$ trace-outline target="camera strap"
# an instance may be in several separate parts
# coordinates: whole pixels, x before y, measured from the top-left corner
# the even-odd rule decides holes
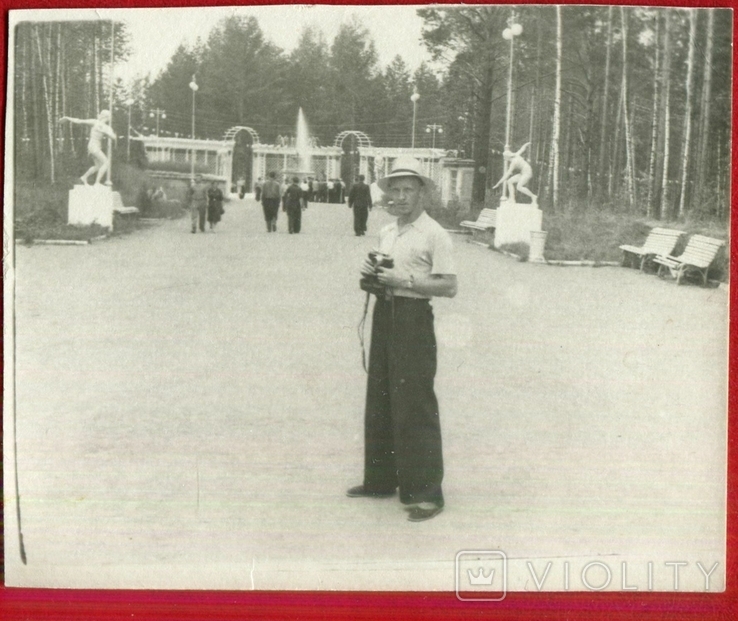
[[[367,291],[363,314],[358,327],[358,332],[361,348],[362,364],[364,371],[368,374],[365,349],[365,327],[368,310],[369,302],[371,294]]]
[[[362,365],[364,370],[368,375],[368,367],[366,359],[365,344],[365,329],[366,319],[368,312],[369,301],[371,296],[372,295],[367,291],[363,314],[358,326],[358,334],[361,347]],[[388,297],[392,305],[392,332],[394,335],[394,318],[395,312],[394,297],[391,288],[386,289]]]

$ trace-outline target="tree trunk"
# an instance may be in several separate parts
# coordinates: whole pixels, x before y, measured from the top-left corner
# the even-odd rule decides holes
[[[708,164],[708,145],[710,125],[710,109],[712,74],[713,41],[714,21],[714,11],[708,9],[707,14],[706,38],[700,113],[700,124],[697,174],[698,190],[696,194],[699,201],[705,200],[704,191],[707,184]]]
[[[665,23],[664,32],[664,57],[663,70],[661,78],[663,94],[662,105],[663,139],[662,159],[661,191],[659,205],[659,212],[662,217],[671,217],[668,200],[669,161],[670,139],[670,95],[671,33],[671,15],[669,9],[665,9],[664,18]]]
[[[24,36],[21,41],[22,51],[22,55],[20,63],[21,79],[21,100],[23,124],[22,139],[24,143],[22,147],[26,148],[29,137],[28,100],[28,77],[31,71],[29,64],[28,49],[28,40],[20,26],[18,28],[18,36]]]
[[[622,112],[622,89],[617,102],[617,112],[615,122],[615,133],[613,142],[612,155],[610,159],[610,165],[608,179],[608,194],[611,201],[613,195],[619,192],[621,175],[620,174],[619,156],[620,152],[620,132]]]
[[[658,80],[659,76],[659,66],[660,54],[659,46],[660,20],[657,13],[656,22],[654,52],[653,96],[653,101],[651,125],[651,142],[649,159],[648,178],[648,189],[646,205],[646,214],[650,219],[654,214],[654,209],[653,200],[656,166],[656,155],[658,120],[659,86]]]
[[[602,100],[602,112],[598,171],[597,175],[598,193],[601,194],[605,186],[603,180],[606,167],[606,156],[608,109],[609,82],[611,59],[612,37],[612,18],[613,8],[611,5],[608,9],[608,18],[606,52],[603,93]],[[610,182],[607,187],[611,187]]]
[[[571,189],[572,181],[572,165],[573,133],[574,97],[570,94],[568,98],[568,104],[565,108],[564,113],[566,115],[565,142],[563,151],[564,155],[564,167],[562,177],[565,181],[568,192],[567,193],[569,199],[572,195]]]
[[[54,136],[52,115],[47,75],[48,67],[44,66],[44,57],[41,38],[38,32],[38,28],[44,27],[39,25],[34,31],[39,59],[41,77],[43,90],[44,104],[46,110],[47,134],[49,145],[49,154],[50,176],[51,183],[55,183],[55,168],[54,145]]]
[[[97,33],[96,31],[94,35],[93,56],[93,64],[94,78],[93,82],[94,86],[94,101],[95,103],[93,116],[97,116],[101,109],[100,104],[100,71],[101,73],[99,54],[99,45]]]
[[[67,116],[67,87],[68,73],[66,53],[66,36],[62,40],[60,51],[61,57],[61,116]],[[69,153],[72,144],[71,139],[71,123],[65,123],[62,127],[62,134],[64,138],[63,144],[65,153]]]
[[[628,70],[627,53],[628,22],[624,7],[620,7],[622,31],[622,49],[623,59],[622,86],[621,90],[625,140],[626,166],[626,175],[629,207],[632,210],[635,205],[636,198],[635,196],[633,151],[630,126],[630,121],[628,113],[628,103],[627,74]]]
[[[32,103],[32,133],[33,149],[34,177],[39,177],[43,175],[44,168],[43,147],[41,136],[42,132],[41,125],[41,117],[38,87],[38,63],[34,49],[35,45],[34,32],[35,25],[29,25],[28,30],[28,34],[30,58],[30,84]]]
[[[473,179],[473,202],[478,203],[484,203],[491,173],[489,167],[490,118],[492,105],[493,69],[493,60],[489,51],[490,54],[485,72],[485,78],[481,86],[481,104],[477,108],[477,115],[473,124],[477,132],[473,150],[473,158],[475,162],[475,169]]]
[[[537,28],[537,44],[535,80],[532,89],[532,95],[530,105],[530,117],[529,140],[531,143],[530,153],[533,166],[538,166],[540,154],[539,150],[540,136],[540,132],[535,131],[538,129],[536,122],[537,120],[536,112],[539,106],[540,98],[541,57],[542,36],[541,29],[541,20],[536,20]],[[538,117],[543,116],[539,114]]]
[[[680,189],[680,196],[678,212],[678,218],[683,219],[686,213],[686,197],[688,190],[687,180],[690,166],[691,128],[692,104],[693,96],[694,58],[696,34],[696,23],[697,13],[694,9],[689,12],[690,26],[688,47],[687,74],[685,86],[685,95],[686,101],[685,108],[683,142],[682,157],[682,165]]]
[[[556,19],[557,37],[556,44],[557,48],[556,79],[554,102],[553,132],[551,144],[551,162],[549,173],[551,181],[550,185],[552,189],[552,211],[555,211],[558,202],[559,156],[560,122],[561,106],[561,82],[562,60],[562,22],[561,5],[556,5]]]
[[[54,109],[52,117],[55,123],[54,129],[54,135],[55,139],[54,144],[56,152],[59,153],[60,140],[56,139],[63,137],[63,129],[60,125],[56,124],[57,119],[61,116],[59,113],[61,106],[60,102],[61,96],[61,83],[62,79],[61,74],[61,24],[57,24],[57,32],[55,50],[55,75],[54,79],[53,98]]]
[[[114,79],[115,57],[115,22],[111,20],[111,42],[109,64],[109,112],[110,116],[109,119],[110,127],[113,128],[114,102]],[[106,180],[109,184],[112,183],[113,155],[112,149],[113,145],[113,138],[108,138],[107,146],[108,168],[106,172]]]

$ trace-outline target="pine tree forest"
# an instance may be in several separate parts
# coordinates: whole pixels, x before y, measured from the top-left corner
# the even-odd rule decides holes
[[[126,158],[128,122],[134,133],[190,136],[190,80],[194,74],[199,82],[196,137],[218,139],[233,125],[252,126],[267,143],[294,132],[297,109],[302,106],[319,144],[330,145],[341,130],[362,130],[379,146],[410,147],[413,109],[409,96],[418,91],[416,147],[438,146],[475,162],[474,202],[482,206],[503,169],[509,79],[511,88],[510,146],[515,150],[529,141],[528,159],[535,170],[531,186],[544,210],[606,209],[664,220],[682,219],[697,212],[724,220],[729,212],[731,125],[731,14],[728,10],[582,6],[469,6],[457,8],[432,7],[417,9],[424,23],[422,41],[432,60],[413,71],[400,56],[381,67],[375,41],[357,18],[343,24],[332,42],[319,29],[305,28],[295,49],[287,53],[266,39],[255,17],[232,16],[224,20],[207,37],[191,46],[181,45],[160,74],[128,85],[117,80],[110,89],[111,61],[124,64],[130,51],[125,23],[97,22],[22,23],[16,29],[14,103],[16,175],[33,181],[61,182],[78,170],[85,158],[86,128],[57,122],[61,116],[91,118],[114,101],[112,126],[119,137],[114,158]],[[513,41],[503,39],[502,32],[514,22],[523,28]],[[442,125],[443,134],[423,131],[428,124]]]

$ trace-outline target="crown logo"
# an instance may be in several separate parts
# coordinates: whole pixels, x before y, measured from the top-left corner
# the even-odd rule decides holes
[[[478,575],[475,575],[471,569],[467,569],[467,573],[470,584],[475,586],[486,585],[491,585],[493,580],[494,573],[495,569],[490,569],[489,575],[485,575],[483,567],[479,567]]]

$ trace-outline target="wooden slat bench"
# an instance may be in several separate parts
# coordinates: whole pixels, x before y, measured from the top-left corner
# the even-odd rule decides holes
[[[650,232],[642,247],[627,245],[618,246],[623,252],[622,266],[624,266],[629,263],[635,258],[640,258],[640,270],[642,271],[647,263],[651,261],[658,255],[667,256],[671,254],[683,232],[677,230],[661,228],[653,228]]]
[[[124,207],[116,207],[113,212],[123,215],[131,215],[139,213],[139,209],[135,207],[128,207],[122,206]]]
[[[689,272],[698,272],[702,277],[703,285],[707,285],[707,277],[709,268],[720,250],[726,243],[722,240],[708,237],[701,235],[693,235],[689,240],[683,253],[677,257],[669,255],[658,255],[652,260],[659,265],[658,274],[660,278],[664,268],[668,268],[672,276],[676,277],[676,283],[680,284],[683,276]]]
[[[462,221],[459,226],[479,231],[485,231],[496,228],[496,209],[484,208],[480,213],[476,221]]]

